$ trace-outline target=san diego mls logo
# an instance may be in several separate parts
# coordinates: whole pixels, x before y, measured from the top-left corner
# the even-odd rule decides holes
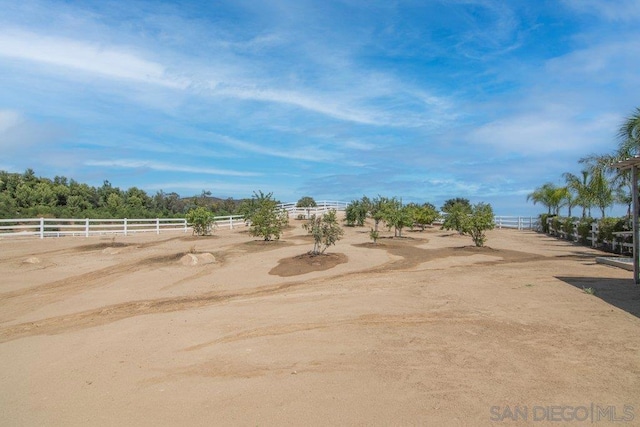
[[[559,405],[551,406],[492,406],[490,409],[490,420],[495,422],[518,421],[577,422],[589,422],[593,423],[603,421],[626,423],[632,422],[635,417],[633,405],[623,405],[621,408],[614,405],[603,405],[591,403],[590,405],[578,406]]]

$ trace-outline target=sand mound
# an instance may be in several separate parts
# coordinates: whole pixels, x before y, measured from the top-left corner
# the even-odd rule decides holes
[[[202,253],[197,255],[199,261],[203,264],[207,264],[216,262],[216,260],[215,256],[210,253]]]
[[[179,259],[180,264],[187,266],[193,266],[201,264],[208,264],[216,262],[215,257],[210,253],[200,253],[198,254],[188,253],[183,256]]]
[[[37,257],[29,257],[23,261],[23,263],[30,264],[37,264],[41,263],[41,259]]]
[[[122,252],[123,248],[121,247],[108,247],[100,251],[104,254],[112,255],[115,254]]]

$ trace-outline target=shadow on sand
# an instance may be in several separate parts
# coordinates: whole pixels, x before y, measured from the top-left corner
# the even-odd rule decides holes
[[[556,278],[580,289],[592,288],[595,292],[595,296],[612,305],[640,318],[640,286],[635,285],[632,278],[627,279],[613,278],[573,277],[556,276]]]

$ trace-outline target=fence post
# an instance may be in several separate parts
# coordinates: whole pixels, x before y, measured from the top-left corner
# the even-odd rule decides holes
[[[86,218],[85,221],[85,237],[89,237],[89,218]]]
[[[156,218],[156,232],[159,236],[160,232],[160,223],[159,218]]]
[[[188,224],[186,219],[182,219],[184,223],[184,233],[187,233],[188,229]]]
[[[44,219],[42,216],[40,219],[40,238],[43,239],[44,237]]]
[[[127,218],[124,218],[124,236],[127,236]]]
[[[233,229],[233,220],[232,216],[229,216],[229,221],[230,229]]]

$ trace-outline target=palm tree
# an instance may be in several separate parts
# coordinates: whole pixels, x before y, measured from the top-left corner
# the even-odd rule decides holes
[[[539,203],[548,208],[548,213],[549,215],[553,214],[558,215],[560,208],[564,205],[568,195],[567,187],[558,187],[551,183],[547,183],[532,192],[527,197],[527,201],[531,200],[535,204]]]
[[[619,130],[618,135],[622,142],[620,147],[625,147],[635,155],[640,154],[640,108],[636,108],[636,111],[630,116],[629,116],[621,126]]]
[[[635,112],[624,121],[618,132],[618,136],[621,140],[617,152],[617,160],[621,160],[640,155],[640,108],[636,108]],[[631,216],[632,195],[633,187],[632,183],[631,170],[618,171],[619,183],[619,187],[626,187],[629,189],[626,193],[619,188],[619,200],[627,205],[627,217]]]
[[[600,208],[602,218],[605,218],[605,209],[614,204],[615,200],[614,190],[606,176],[604,170],[598,170],[593,176],[590,183],[591,190],[593,193],[593,200],[595,205]]]
[[[615,167],[616,163],[630,158],[640,153],[640,143],[633,144],[628,141],[632,140],[625,140],[620,143],[618,148],[613,154],[597,155],[590,155],[579,160],[579,162],[587,165],[587,171],[593,175],[592,178],[599,174],[603,174],[611,177],[610,184],[613,189],[618,195],[614,198],[618,201],[627,205],[627,216],[630,217],[631,213],[632,198],[631,196],[633,187],[632,182],[631,171],[627,169],[621,171]]]
[[[568,210],[568,217],[571,217],[572,209],[576,204],[576,199],[568,187],[564,186],[565,187],[558,187],[556,191],[557,191],[557,195],[555,197],[559,198],[555,214],[559,216],[559,211],[561,207],[567,206]]]
[[[547,183],[541,187],[537,188],[531,193],[527,195],[527,201],[533,201],[533,205],[539,203],[548,208],[548,213],[550,216],[551,212],[550,192],[549,190],[554,184]]]
[[[626,169],[621,171],[615,167],[615,163],[640,155],[640,108],[636,108],[635,112],[626,119],[618,130],[619,145],[613,154],[599,155],[592,155],[582,158],[579,162],[587,165],[587,171],[593,175],[590,185],[597,195],[593,195],[592,203],[600,208],[604,218],[604,209],[613,204],[616,200],[627,205],[627,216],[631,216],[632,194],[633,183],[630,170]],[[607,176],[611,177],[611,181],[604,185]]]
[[[567,186],[565,187],[561,187],[565,190],[563,190],[564,195],[563,200],[563,205],[568,207],[568,211],[567,216],[572,218],[572,210],[578,203],[578,196]]]
[[[582,218],[585,218],[588,210],[590,216],[590,210],[593,203],[593,198],[590,190],[589,181],[589,171],[584,169],[581,173],[581,178],[571,173],[564,173],[563,176],[565,179],[569,191],[575,193],[575,205],[582,207]]]

